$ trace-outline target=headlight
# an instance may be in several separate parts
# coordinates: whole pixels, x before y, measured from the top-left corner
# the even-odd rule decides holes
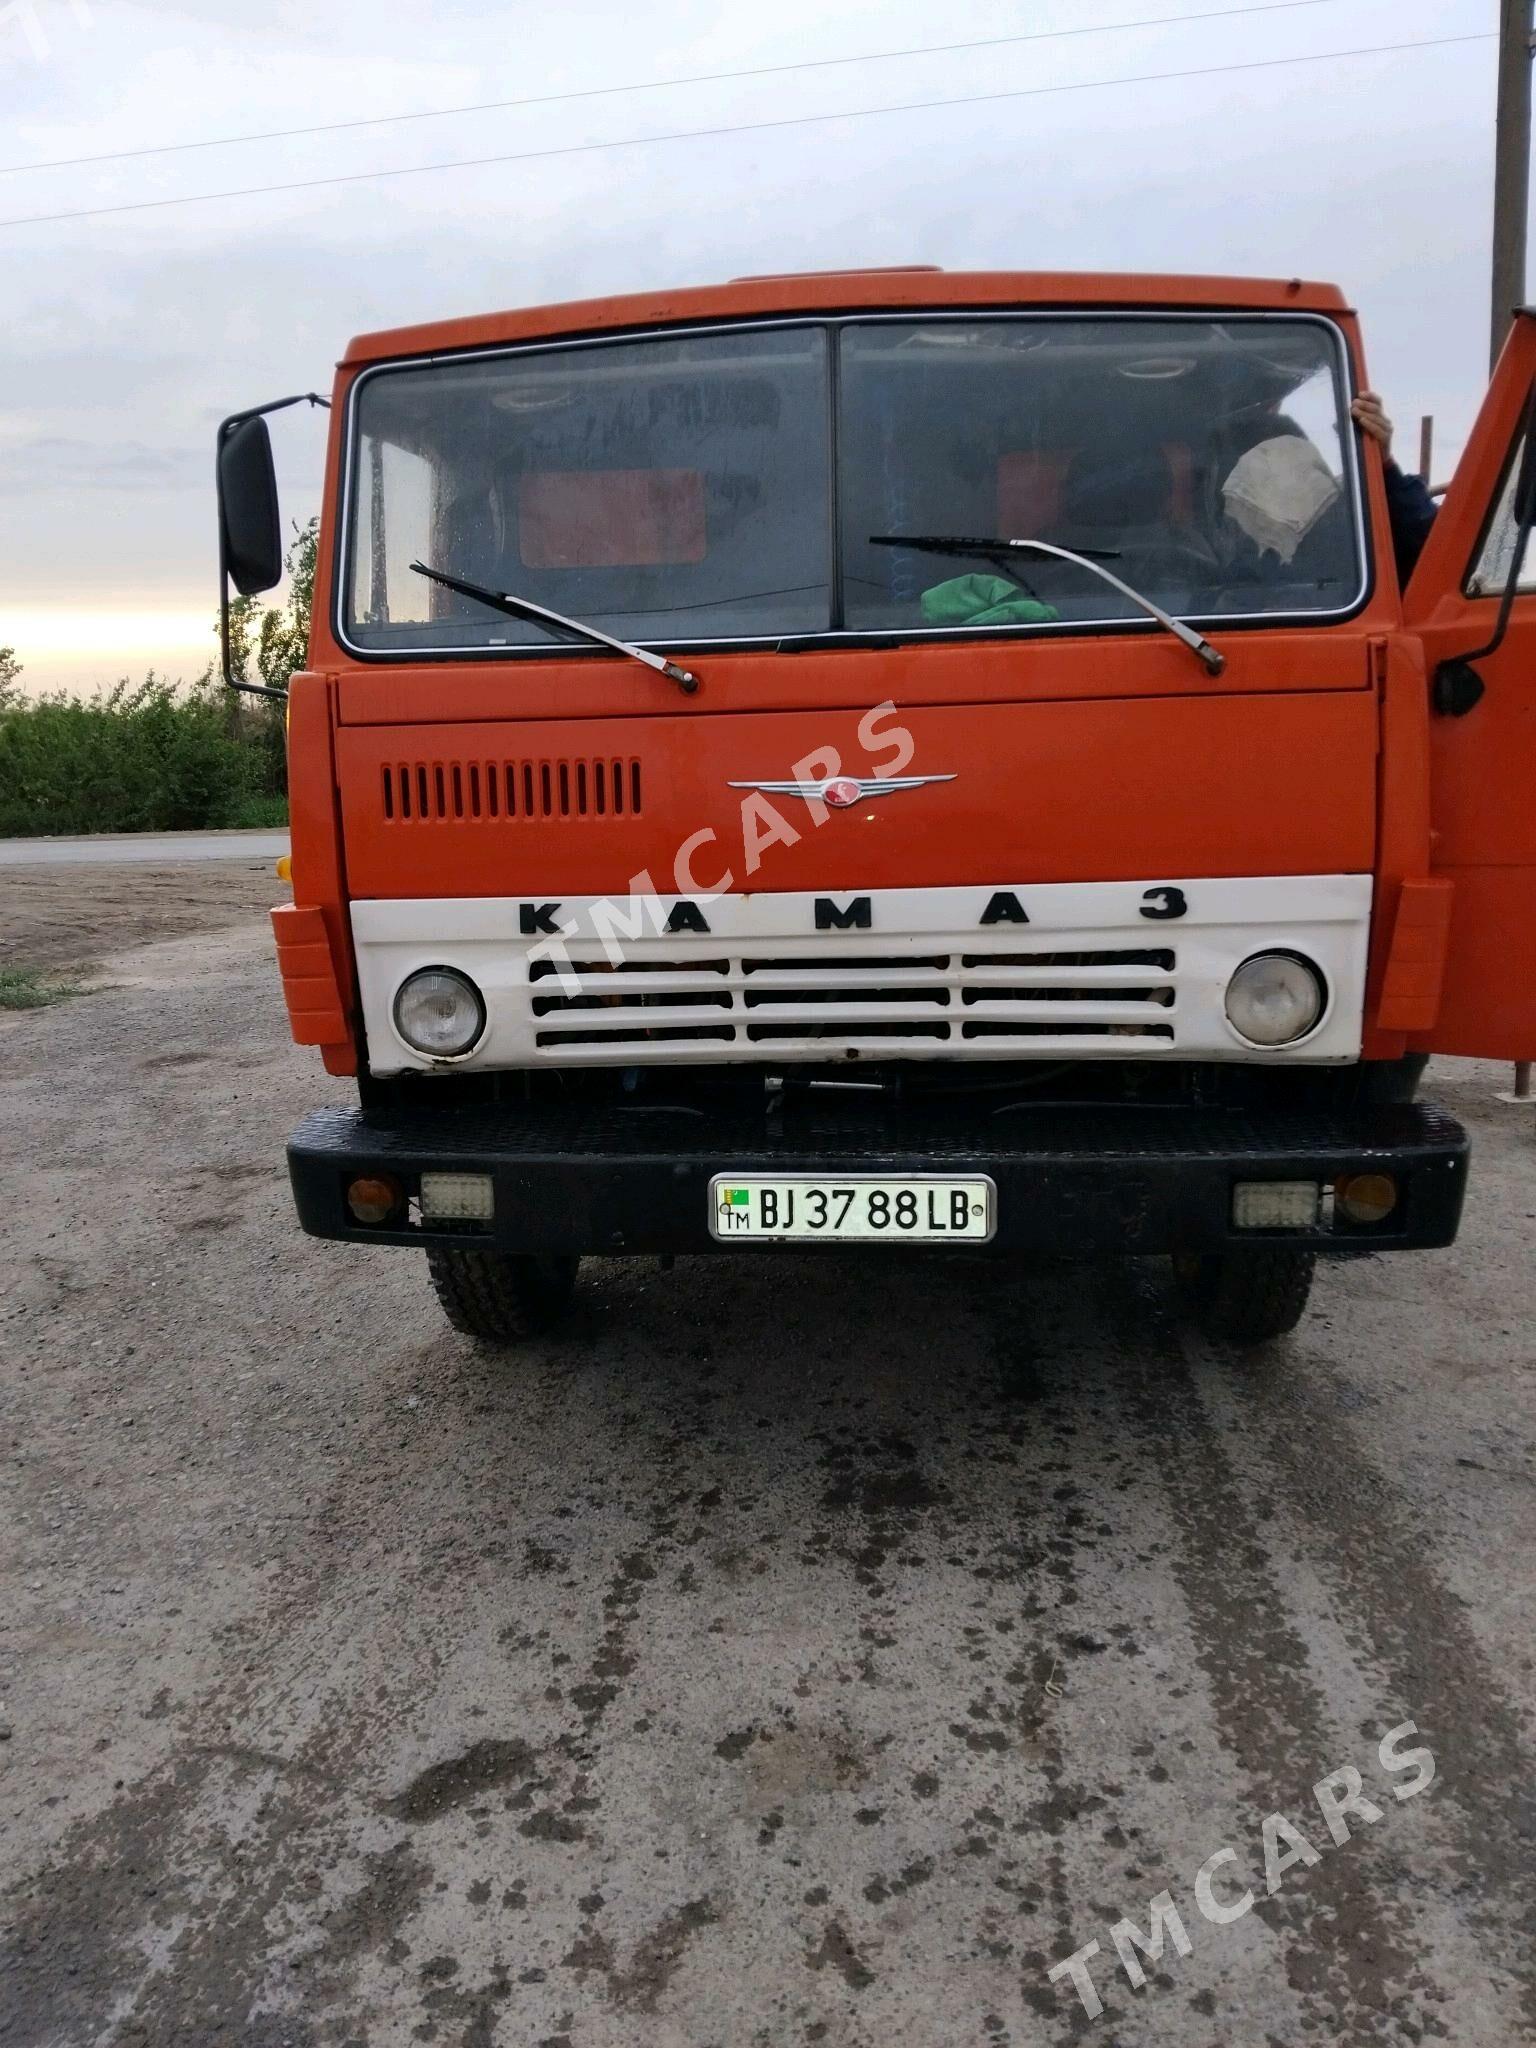
[[[472,1050],[484,1031],[486,1018],[483,999],[473,983],[461,974],[448,968],[429,968],[410,975],[401,985],[394,1001],[394,1021],[401,1038],[412,1048],[425,1055],[441,1058],[462,1056]]]
[[[1316,1024],[1325,1008],[1326,988],[1318,968],[1293,953],[1271,952],[1253,956],[1239,966],[1230,979],[1225,998],[1226,1015],[1235,1030],[1250,1043],[1268,1048],[1289,1044],[1305,1036]]]

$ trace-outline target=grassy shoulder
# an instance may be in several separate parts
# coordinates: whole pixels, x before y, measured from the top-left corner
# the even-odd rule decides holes
[[[82,992],[81,984],[64,976],[33,968],[0,968],[0,1011],[16,1011],[40,1009],[65,1000]]]

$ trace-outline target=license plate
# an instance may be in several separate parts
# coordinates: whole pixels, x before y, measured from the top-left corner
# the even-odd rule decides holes
[[[981,1242],[991,1238],[995,1225],[996,1188],[987,1176],[962,1177],[849,1175],[837,1177],[815,1175],[772,1177],[724,1174],[710,1181],[710,1230],[719,1241]]]

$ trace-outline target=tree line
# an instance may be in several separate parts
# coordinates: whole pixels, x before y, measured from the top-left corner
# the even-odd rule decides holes
[[[0,646],[0,836],[13,836],[283,825],[287,820],[285,725],[281,702],[230,692],[213,662],[188,684],[150,673],[138,682],[125,678],[84,698],[59,691],[32,696],[24,692],[15,649]],[[238,677],[281,689],[306,660],[314,582],[318,521],[297,528],[287,556],[286,597],[278,606],[238,597],[230,606],[231,668]]]

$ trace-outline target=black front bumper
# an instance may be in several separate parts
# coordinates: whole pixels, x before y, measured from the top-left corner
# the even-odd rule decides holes
[[[998,1189],[994,1248],[1029,1248],[1058,1253],[1207,1250],[1268,1239],[1361,1249],[1442,1247],[1456,1237],[1466,1179],[1468,1140],[1459,1123],[1432,1105],[1396,1104],[1335,1113],[1155,1109],[1039,1110],[987,1117],[802,1112],[777,1124],[757,1116],[571,1107],[321,1109],[301,1122],[287,1150],[302,1227],[316,1236],[365,1242],[597,1254],[698,1253],[722,1249],[709,1230],[709,1183],[714,1174],[988,1174]],[[1384,1224],[1261,1232],[1232,1225],[1232,1185],[1238,1180],[1334,1180],[1370,1170],[1395,1175],[1402,1194]],[[358,1173],[392,1173],[414,1197],[423,1170],[488,1173],[494,1180],[494,1223],[477,1227],[365,1226],[354,1221],[345,1204],[345,1186]]]

